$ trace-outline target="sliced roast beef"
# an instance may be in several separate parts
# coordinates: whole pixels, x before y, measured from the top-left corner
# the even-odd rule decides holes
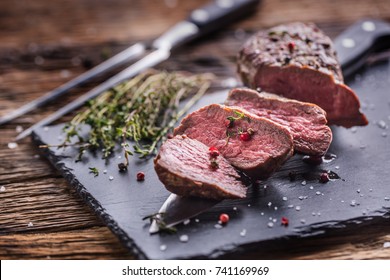
[[[209,147],[198,141],[184,136],[180,135],[168,140],[162,145],[158,154],[154,161],[156,171],[160,180],[165,186],[170,191],[181,196],[195,196],[213,199],[238,198],[244,198],[246,195],[246,188],[240,180],[240,176],[234,168],[221,156],[210,155]]]
[[[327,125],[326,112],[318,106],[311,103],[307,103],[281,97],[276,95],[263,92],[259,92],[246,88],[237,88],[230,91],[227,99],[224,105],[241,107],[258,116],[268,118],[288,128],[294,139],[294,147],[295,151],[310,155],[321,156],[325,154],[331,144],[332,138],[332,134],[331,130]]]
[[[277,26],[268,30],[259,32],[249,39],[240,50],[238,58],[238,71],[244,83],[253,88],[260,88],[265,91],[306,102],[317,104],[326,111],[329,123],[349,127],[357,125],[367,125],[368,122],[364,114],[359,111],[360,105],[358,98],[352,90],[344,84],[340,66],[337,59],[331,40],[313,24],[292,23]]]
[[[216,147],[227,160],[234,166],[252,177],[259,178],[266,178],[289,158],[293,152],[293,144],[292,137],[286,128],[270,120],[256,116],[239,107],[229,107],[215,104],[204,107],[190,114],[182,120],[181,125],[174,130],[174,135],[180,135],[184,134],[209,146]]]

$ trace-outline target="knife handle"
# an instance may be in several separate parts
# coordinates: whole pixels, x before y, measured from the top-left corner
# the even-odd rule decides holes
[[[370,19],[366,19],[357,22],[340,34],[334,41],[335,48],[337,51],[337,55],[343,71],[344,76],[350,75],[364,64],[366,58],[370,53],[379,51],[390,47],[390,24],[380,20]]]
[[[152,47],[156,49],[170,49],[178,47],[188,42],[204,35],[222,28],[231,23],[254,12],[260,0],[214,0],[212,3],[193,11],[187,19],[178,23],[172,27],[166,32],[152,42]]]
[[[261,0],[215,0],[214,2],[192,11],[187,21],[191,22],[196,25],[199,29],[199,33],[196,35],[201,36],[214,31],[223,27],[256,11],[256,8],[260,1]]]

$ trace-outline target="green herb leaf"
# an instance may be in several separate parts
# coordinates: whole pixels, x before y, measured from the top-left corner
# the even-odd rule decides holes
[[[90,172],[88,172],[94,174],[94,177],[97,177],[99,174],[99,170],[95,167],[89,167]]]
[[[164,232],[171,233],[176,233],[177,231],[178,230],[174,227],[168,227],[164,221],[163,218],[165,214],[164,212],[158,212],[160,213],[155,213],[144,217],[142,220],[147,220],[147,218],[150,222],[151,224],[154,220],[155,221],[159,228],[159,230]]]
[[[211,74],[191,75],[179,72],[168,73],[152,71],[141,74],[103,93],[87,103],[87,108],[75,116],[64,128],[65,136],[65,141],[57,147],[79,146],[79,154],[76,160],[80,160],[85,150],[101,150],[104,158],[110,157],[118,143],[121,144],[124,155],[126,159],[121,169],[128,166],[128,157],[136,153],[141,158],[152,156],[156,153],[158,146],[168,133],[172,130],[176,123],[188,110],[207,90],[213,77]],[[89,125],[91,130],[85,135],[81,135],[80,131],[81,125]],[[179,101],[191,97],[183,109],[179,110]],[[133,150],[129,148],[128,140],[132,141]],[[74,142],[77,138],[78,142]]]

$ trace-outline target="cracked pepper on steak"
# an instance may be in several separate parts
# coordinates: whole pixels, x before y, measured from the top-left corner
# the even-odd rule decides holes
[[[294,150],[308,155],[321,156],[327,152],[332,140],[332,131],[327,125],[326,112],[317,105],[298,101],[263,92],[259,92],[246,88],[234,88],[229,93],[224,105],[231,106],[238,106],[258,116],[268,118],[284,126],[290,130],[294,140]]]
[[[265,31],[260,31],[248,40],[239,52],[238,61],[238,71],[245,85],[255,88],[260,87],[263,91],[274,93],[285,97],[316,104],[326,111],[329,124],[333,124],[348,127],[368,124],[366,117],[359,111],[360,105],[358,98],[352,90],[344,84],[342,73],[331,40],[313,24],[297,23],[291,23],[277,26]]]
[[[210,164],[209,147],[198,141],[183,135],[179,135],[169,139],[162,145],[158,154],[154,161],[156,171],[160,180],[165,186],[171,192],[181,196],[197,196],[211,199],[242,198],[246,198],[246,188],[240,180],[240,176],[234,168],[221,155],[215,159],[218,164],[218,168],[213,168]]]
[[[229,107],[217,104],[213,104],[204,107],[190,114],[182,120],[181,125],[174,130],[174,135],[186,135],[191,138],[199,141],[210,147],[216,147],[224,158],[233,166],[243,171],[248,175],[254,178],[266,178],[286,161],[293,153],[293,140],[288,129],[268,119],[262,118],[252,114],[241,108],[235,107]],[[236,120],[231,127],[228,127],[228,117],[236,117],[238,114],[246,117]],[[241,137],[241,133],[248,131],[253,132],[248,139]]]

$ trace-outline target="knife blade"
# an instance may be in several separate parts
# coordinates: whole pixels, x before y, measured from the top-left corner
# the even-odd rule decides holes
[[[339,35],[334,41],[334,43],[342,69],[349,75],[351,74],[364,64],[365,59],[368,54],[373,51],[378,51],[386,48],[390,48],[390,24],[379,20],[368,19],[359,21],[351,26]],[[188,219],[208,210],[220,202],[206,199],[198,198],[190,199],[171,194],[164,203],[159,212],[164,214],[158,217],[166,226],[171,227],[176,225]],[[159,232],[159,227],[157,222],[153,221],[148,231],[152,234]],[[354,44],[347,44],[353,40]]]
[[[177,224],[195,216],[199,214],[212,207],[220,202],[219,200],[215,200],[199,198],[195,197],[181,197],[175,194],[170,194],[169,196],[160,209],[158,213],[164,213],[163,217],[159,214],[156,215],[156,219],[153,220],[151,225],[149,229],[149,233],[152,234],[159,232],[160,228],[156,220],[163,220],[166,227],[171,227]],[[187,206],[191,205],[191,207],[183,207],[183,204]]]
[[[94,88],[90,91],[53,114],[47,117],[25,130],[14,139],[18,141],[29,135],[35,128],[49,124],[64,115],[81,106],[88,100],[97,96],[101,93],[108,89],[148,68],[152,67],[165,60],[169,57],[171,50],[180,46],[190,41],[210,33],[223,27],[251,13],[253,13],[260,0],[217,0],[201,8],[194,10],[187,19],[178,23],[158,38],[151,43],[153,52],[127,68],[102,84]]]

